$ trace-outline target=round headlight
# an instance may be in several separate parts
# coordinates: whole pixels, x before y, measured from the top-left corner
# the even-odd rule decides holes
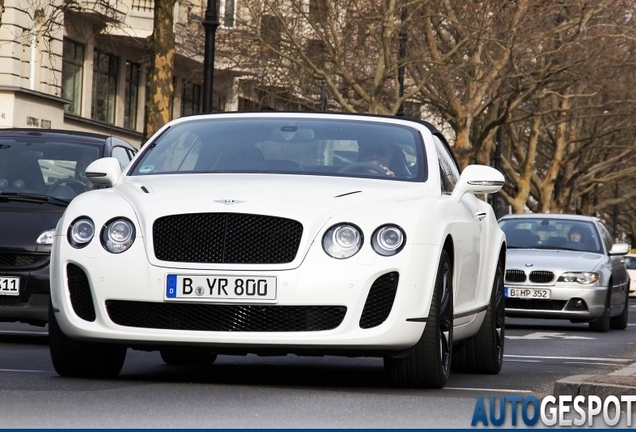
[[[101,237],[103,247],[108,251],[115,254],[121,253],[129,249],[133,244],[135,236],[135,229],[134,225],[130,220],[123,218],[117,218],[119,219],[114,219],[105,224],[102,230]]]
[[[95,226],[92,220],[86,217],[82,217],[74,221],[69,228],[67,235],[69,243],[74,247],[79,249],[85,247],[93,238],[95,234]]]
[[[345,223],[333,226],[326,232],[323,238],[323,248],[328,255],[337,259],[343,259],[348,258],[356,254],[361,248],[363,241],[363,235],[359,228],[352,224]]]
[[[401,251],[405,243],[405,234],[398,226],[392,225],[386,225],[377,229],[372,236],[372,246],[375,252],[383,256],[391,256],[396,254]]]

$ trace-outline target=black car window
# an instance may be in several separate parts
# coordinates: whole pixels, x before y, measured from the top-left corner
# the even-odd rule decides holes
[[[104,146],[96,143],[71,141],[62,137],[28,139],[11,139],[3,138],[0,147],[0,192],[15,193],[33,193],[44,194],[66,199],[71,199],[78,194],[87,191],[91,186],[84,175],[85,168],[88,164],[101,156]]]
[[[176,124],[144,148],[130,175],[147,175],[186,172],[196,173],[261,172],[286,174],[378,178],[388,180],[426,181],[427,177],[425,157],[421,137],[415,128],[390,123],[336,119],[317,119],[291,116],[287,118],[270,118],[252,119],[234,118],[221,121],[195,120]]]
[[[516,218],[500,219],[499,224],[506,236],[508,248],[528,248],[573,250],[598,253],[603,253],[601,236],[593,222],[589,221],[573,220],[543,216],[539,217]],[[574,232],[579,234],[573,237]]]
[[[123,170],[129,163],[131,159],[129,155],[129,153],[126,148],[117,146],[112,148],[112,157],[114,157],[118,159]]]

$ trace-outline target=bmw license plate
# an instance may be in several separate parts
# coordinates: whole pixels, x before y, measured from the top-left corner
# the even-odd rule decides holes
[[[0,276],[0,295],[18,296],[20,292],[20,277],[4,277]]]
[[[166,281],[166,299],[181,299],[214,301],[235,300],[244,300],[252,302],[270,302],[276,300],[277,279],[271,276],[266,277],[262,276],[247,277],[241,276],[215,275],[207,276],[191,275],[185,276],[169,274]]]
[[[506,287],[504,290],[504,294],[506,298],[529,299],[538,299],[549,300],[551,293],[549,289],[529,288],[514,288]]]

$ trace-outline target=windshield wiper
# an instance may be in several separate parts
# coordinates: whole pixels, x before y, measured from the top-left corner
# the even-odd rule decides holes
[[[34,193],[8,192],[2,192],[0,195],[0,200],[5,202],[12,201],[28,202],[39,203],[49,203],[55,205],[68,206],[71,200],[66,200],[46,195]]]

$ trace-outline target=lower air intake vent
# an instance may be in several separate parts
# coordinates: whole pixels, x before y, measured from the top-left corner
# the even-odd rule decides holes
[[[106,305],[110,319],[116,324],[129,327],[149,328],[175,330],[208,331],[265,332],[321,331],[334,329],[340,325],[346,313],[346,306],[269,306],[190,304],[138,302],[109,300]]]
[[[375,327],[383,323],[387,318],[391,310],[394,301],[399,279],[399,272],[391,272],[379,277],[373,284],[368,295],[359,324],[361,328],[366,329]]]
[[[67,281],[70,294],[71,303],[74,311],[81,318],[87,321],[93,322],[96,318],[94,305],[87,276],[81,268],[72,264],[67,264]]]

